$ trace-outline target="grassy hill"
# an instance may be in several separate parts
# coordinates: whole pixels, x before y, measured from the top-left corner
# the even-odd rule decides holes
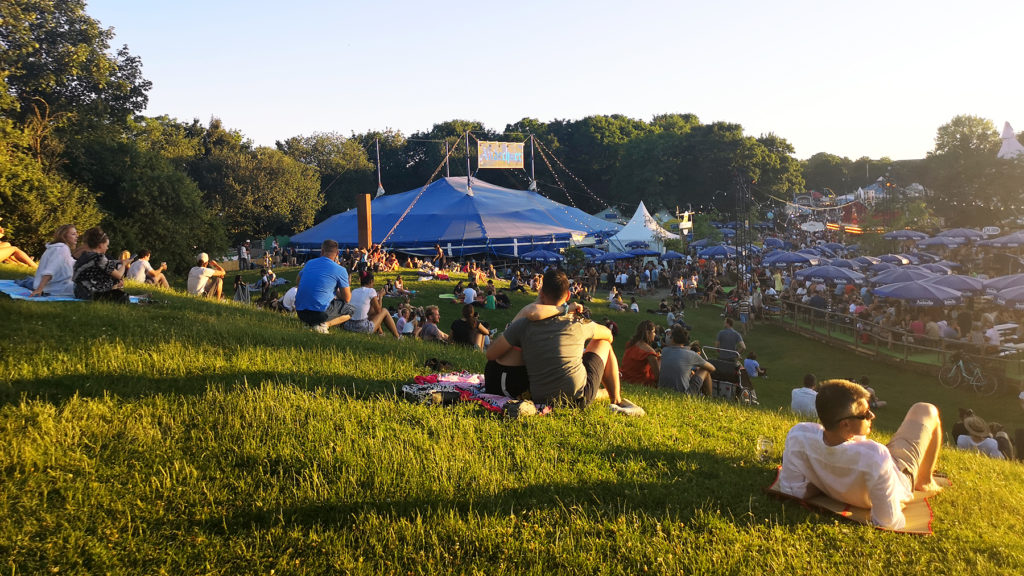
[[[959,405],[1011,426],[1020,425],[1020,409],[1008,394],[985,400],[940,387],[934,378],[870,362],[768,326],[758,325],[747,339],[771,374],[758,388],[762,404],[756,410],[627,385],[625,395],[648,410],[648,418],[632,419],[611,414],[604,405],[524,420],[504,420],[475,406],[427,407],[396,399],[395,390],[418,374],[426,357],[446,358],[459,368],[482,372],[484,357],[469,350],[348,333],[314,334],[291,318],[252,308],[159,292],[153,306],[0,301],[4,339],[0,346],[0,552],[7,574],[147,574],[431,574],[618,573],[1024,574],[1024,551],[1019,534],[1023,514],[1021,466],[948,450],[939,461],[956,486],[933,499],[936,536],[923,538],[892,534],[818,515],[764,496],[793,417],[787,410],[790,390],[808,370],[824,377],[869,375],[880,396],[891,403],[877,419],[882,440],[914,400],[936,402],[950,426]],[[455,318],[459,307],[436,298],[451,283],[410,283],[418,305],[442,303],[443,326]],[[701,341],[711,343],[720,325],[719,309],[707,307],[686,314]],[[621,327],[618,353],[640,319],[656,316],[609,313]],[[755,438],[765,435],[777,443],[771,463],[754,460]],[[512,312],[490,312],[483,317],[502,327]],[[17,269],[2,266],[0,277],[16,277]]]

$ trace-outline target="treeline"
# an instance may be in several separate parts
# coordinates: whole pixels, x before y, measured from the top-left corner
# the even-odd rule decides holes
[[[919,162],[840,158],[823,152],[802,163],[794,158],[793,146],[777,135],[746,136],[740,125],[724,122],[705,124],[692,114],[664,114],[647,121],[615,115],[545,122],[527,118],[496,131],[472,121],[450,120],[409,136],[391,130],[344,136],[328,132],[294,136],[269,147],[259,147],[215,118],[206,123],[142,115],[151,83],[142,76],[141,62],[124,47],[111,51],[112,31],[87,15],[84,1],[9,0],[0,4],[0,145],[0,212],[11,239],[33,254],[39,254],[50,232],[62,223],[73,222],[82,229],[101,223],[111,234],[114,250],[148,248],[180,272],[198,249],[218,254],[243,239],[294,233],[331,214],[353,207],[355,196],[377,190],[375,142],[379,142],[383,188],[392,193],[422,187],[431,177],[466,174],[464,135],[480,140],[524,141],[533,134],[536,172],[540,194],[593,212],[609,204],[631,209],[642,198],[651,208],[684,206],[732,213],[738,188],[751,193],[753,211],[771,204],[770,196],[787,197],[808,188],[849,192],[888,171],[898,183],[920,182],[936,191],[936,209],[965,222],[990,219],[993,212],[1014,210],[1023,179],[1018,164],[994,161],[999,139],[990,121],[960,116],[938,130],[936,151]],[[485,170],[476,175],[500,185],[525,189],[530,181],[526,170]]]

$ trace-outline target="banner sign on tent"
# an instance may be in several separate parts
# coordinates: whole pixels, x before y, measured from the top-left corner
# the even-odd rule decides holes
[[[478,141],[478,168],[495,168],[499,169],[506,168],[524,168],[524,143],[498,142],[494,142]]]

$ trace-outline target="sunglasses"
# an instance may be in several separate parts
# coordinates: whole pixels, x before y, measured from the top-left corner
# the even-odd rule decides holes
[[[853,419],[864,420],[869,420],[875,418],[876,415],[869,409],[866,413],[862,414],[855,414],[844,417],[839,420]]]

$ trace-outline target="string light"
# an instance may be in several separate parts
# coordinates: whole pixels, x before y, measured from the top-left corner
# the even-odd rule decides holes
[[[612,207],[609,203],[600,198],[589,189],[578,177],[562,164],[554,154],[549,150],[548,150],[555,162],[571,177],[594,199],[606,208],[606,209]],[[535,138],[534,141],[539,148],[546,148],[541,141]]]
[[[420,190],[416,196],[385,236],[381,240],[380,245],[383,246],[415,205],[424,193],[426,189],[431,183],[446,163],[455,147],[451,147],[447,152],[445,156]]]

